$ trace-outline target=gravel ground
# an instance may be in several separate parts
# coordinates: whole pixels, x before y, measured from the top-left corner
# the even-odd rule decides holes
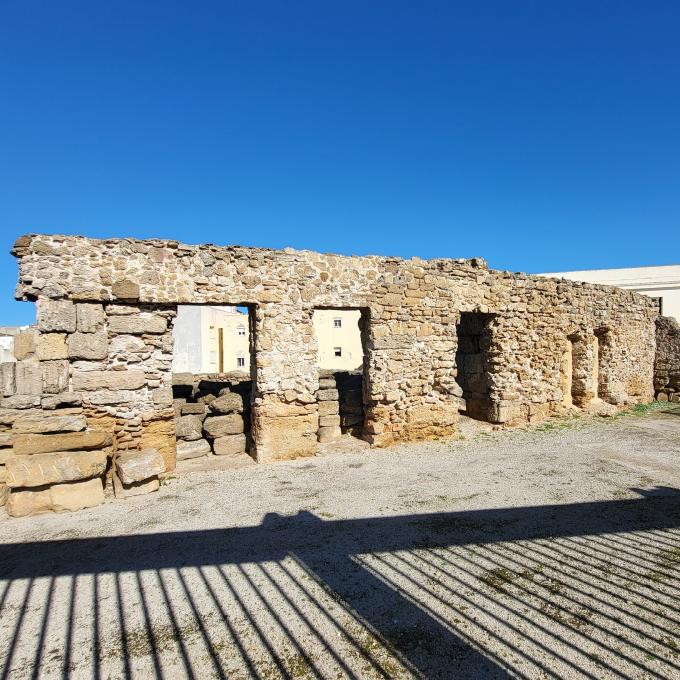
[[[403,445],[385,451],[365,450],[224,472],[198,472],[168,479],[153,498],[136,498],[77,513],[0,521],[0,664],[3,678],[363,678],[622,678],[680,678],[680,409],[657,405],[642,412],[609,419],[555,421],[527,431],[492,431],[479,424],[466,425],[467,440]]]

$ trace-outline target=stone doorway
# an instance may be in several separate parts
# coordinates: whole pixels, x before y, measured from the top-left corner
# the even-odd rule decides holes
[[[254,463],[251,453],[253,449],[251,421],[251,408],[254,384],[254,310],[246,305],[179,305],[173,329],[173,377],[172,384],[177,440],[177,459],[179,469],[207,466],[214,467],[240,467]]]

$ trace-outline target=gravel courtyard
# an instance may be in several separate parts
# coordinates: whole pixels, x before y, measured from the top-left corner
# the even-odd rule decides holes
[[[135,498],[72,514],[0,520],[0,666],[3,678],[412,678],[667,678],[680,676],[680,408],[660,404],[615,418],[556,421],[525,431],[499,431],[471,428],[466,439],[346,453],[224,472],[197,472],[167,479],[153,500]]]

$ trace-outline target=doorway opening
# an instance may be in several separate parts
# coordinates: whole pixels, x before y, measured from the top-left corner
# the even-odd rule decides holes
[[[223,467],[238,467],[253,462],[248,453],[253,449],[251,439],[251,406],[255,372],[254,367],[254,307],[245,305],[179,305],[173,328],[173,391],[177,444],[178,467],[199,467],[209,459]]]
[[[491,332],[490,325],[495,315],[477,312],[463,312],[457,325],[456,380],[463,392],[463,398],[465,402],[465,409],[462,414],[477,420],[489,421],[489,414],[490,402],[489,396],[490,376],[489,353],[491,341]]]
[[[365,395],[367,387],[367,371],[365,358],[366,337],[368,326],[368,310],[363,308],[317,308],[313,314],[313,325],[318,348],[319,389],[317,393],[319,416],[318,442],[325,443],[338,440],[344,435],[361,438],[363,434],[365,414]]]
[[[568,340],[571,344],[571,403],[580,408],[587,406],[597,396],[598,374],[598,342],[595,336],[576,333],[568,336]]]

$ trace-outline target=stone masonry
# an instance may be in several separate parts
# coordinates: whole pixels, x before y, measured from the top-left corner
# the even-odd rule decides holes
[[[658,317],[657,322],[656,349],[654,384],[656,398],[660,401],[668,401],[680,403],[680,324],[671,317]]]
[[[432,260],[326,255],[304,251],[184,245],[174,241],[121,239],[97,240],[73,236],[30,235],[19,238],[12,251],[19,261],[18,299],[37,302],[38,329],[30,340],[19,339],[17,365],[0,373],[0,455],[5,463],[17,454],[12,444],[21,435],[16,424],[22,411],[32,418],[63,408],[85,417],[85,435],[96,426],[110,437],[110,455],[103,474],[99,459],[77,462],[90,479],[109,480],[123,495],[153,490],[160,469],[173,470],[176,457],[175,408],[172,389],[172,327],[178,304],[248,305],[251,311],[252,375],[250,455],[260,462],[314,455],[322,428],[338,428],[333,406],[322,406],[320,379],[312,320],[315,308],[359,309],[362,313],[362,340],[365,352],[362,390],[364,423],[351,422],[373,446],[452,435],[461,411],[477,417],[503,424],[531,422],[571,409],[601,404],[616,407],[653,400],[656,307],[651,299],[610,287],[490,270],[483,260]],[[466,333],[463,364],[457,368],[456,359],[461,333]],[[47,482],[35,493],[53,494],[61,482]],[[241,434],[228,429],[212,432],[211,439]],[[481,326],[475,319],[461,324],[462,315],[479,315]],[[462,372],[469,367],[476,372],[461,384]],[[63,507],[51,500],[37,502],[56,510]],[[476,340],[477,326],[483,329],[482,341]]]

